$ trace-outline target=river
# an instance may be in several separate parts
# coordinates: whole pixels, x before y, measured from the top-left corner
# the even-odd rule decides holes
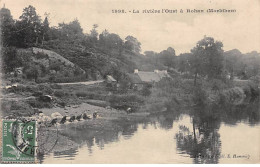
[[[69,134],[69,138],[73,138],[80,144],[77,148],[59,152],[54,152],[44,155],[41,159],[41,163],[134,163],[259,163],[260,155],[260,125],[259,102],[257,103],[234,107],[227,107],[221,112],[219,108],[213,107],[209,109],[201,108],[193,109],[189,114],[166,112],[158,114],[153,114],[145,121],[129,123],[118,123],[122,128],[115,129],[110,131],[103,131],[91,137],[85,134],[93,133],[93,130],[86,128],[77,132]]]

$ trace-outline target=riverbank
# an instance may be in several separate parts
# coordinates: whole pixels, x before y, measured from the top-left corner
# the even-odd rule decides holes
[[[29,83],[19,85],[6,89],[4,99],[7,103],[1,103],[7,117],[12,114],[15,118],[18,113],[22,116],[30,116],[42,113],[50,118],[52,113],[58,113],[62,116],[78,116],[84,113],[91,116],[96,112],[99,116],[95,119],[82,120],[78,121],[76,120],[71,123],[57,124],[47,128],[49,135],[43,135],[48,137],[48,143],[45,138],[39,139],[39,144],[45,144],[47,148],[55,147],[50,151],[61,152],[79,147],[82,143],[82,136],[88,139],[92,139],[98,136],[109,135],[113,138],[117,136],[119,132],[123,132],[127,129],[130,129],[139,122],[144,122],[152,115],[165,112],[169,114],[163,119],[166,120],[175,115],[177,116],[184,113],[190,113],[189,109],[198,106],[205,106],[213,104],[218,106],[222,104],[221,102],[229,103],[232,105],[240,105],[246,98],[256,94],[257,90],[248,82],[239,82],[235,84],[218,80],[211,81],[203,80],[199,81],[195,87],[193,84],[193,80],[180,78],[175,78],[171,80],[162,80],[149,89],[148,93],[144,95],[142,91],[127,90],[127,92],[121,92],[116,90],[112,90],[106,87],[105,83],[100,83],[87,85],[83,84],[67,84],[63,85],[55,84],[41,84]],[[131,114],[127,114],[126,109],[130,107],[134,109]],[[52,97],[48,100],[40,99],[43,96]],[[228,113],[216,111],[215,114],[226,114]],[[58,133],[58,141],[56,139]]]
[[[57,112],[63,116],[67,115],[68,116],[76,116],[85,113],[91,116],[95,112],[97,112],[98,116],[97,118],[93,118],[86,120],[81,119],[80,121],[66,122],[63,124],[59,123],[51,127],[47,128],[48,134],[42,135],[45,136],[39,139],[39,145],[43,145],[51,151],[60,152],[77,148],[82,144],[76,136],[82,135],[88,138],[92,138],[103,133],[116,133],[123,130],[124,126],[139,122],[144,122],[149,114],[150,113],[135,113],[127,114],[125,111],[107,108],[92,105],[85,103],[78,105],[74,105],[69,107],[61,108],[57,107],[49,109],[46,108],[41,110],[45,116],[51,116],[52,113]],[[40,149],[41,153],[45,153],[47,149]],[[48,142],[45,140],[48,135]],[[84,131],[84,133],[80,133],[80,131]],[[53,145],[52,151],[50,149]]]

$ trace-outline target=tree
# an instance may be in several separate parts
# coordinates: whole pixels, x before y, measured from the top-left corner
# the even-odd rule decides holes
[[[12,17],[10,10],[6,8],[1,8],[0,11],[0,20],[1,34],[3,47],[4,46],[14,45],[15,41],[15,39],[13,35],[14,27],[14,23],[15,23]]]
[[[108,42],[107,38],[109,34],[108,30],[105,29],[99,36],[99,43],[101,47],[102,48],[107,49]]]
[[[34,64],[30,64],[30,65],[24,68],[24,72],[28,80],[29,79],[34,79],[35,83],[36,82],[39,76],[40,72],[40,68],[39,66]]]
[[[114,52],[118,52],[118,55],[122,55],[121,54],[123,50],[123,41],[118,34],[112,33],[110,33],[106,30],[104,30],[99,36],[99,43],[100,47],[106,51],[111,53],[112,55]]]
[[[124,39],[126,40],[125,43],[125,48],[136,53],[140,53],[141,49],[141,44],[135,37],[131,36],[128,36]]]
[[[96,24],[94,24],[92,30],[90,32],[90,36],[93,43],[96,44],[98,40],[98,33],[96,29],[98,28],[98,25]]]
[[[14,71],[14,69],[21,66],[22,65],[22,61],[18,58],[17,53],[17,49],[16,51],[15,47],[3,47],[3,69],[5,73]]]
[[[60,23],[59,25],[59,29],[61,36],[60,38],[63,39],[69,40],[73,40],[81,38],[84,36],[83,31],[79,22],[77,19],[72,20],[74,21],[67,23],[69,24],[64,23]]]
[[[191,66],[190,61],[192,54],[190,53],[183,53],[181,54],[177,57],[178,61],[177,59],[178,65],[178,70],[182,73],[189,72],[191,69],[190,70]]]
[[[19,46],[26,47],[34,45],[37,45],[39,41],[40,43],[41,38],[39,38],[41,34],[41,21],[40,16],[36,13],[36,9],[33,6],[29,5],[29,6],[23,9],[23,13],[22,14],[19,18],[20,20],[16,22],[15,27],[16,25],[17,30],[16,31],[16,37],[18,40],[17,45]]]
[[[43,22],[42,27],[42,32],[41,30],[42,34],[42,46],[44,41],[45,40],[49,40],[49,36],[50,32],[49,33],[50,30],[48,18],[48,14],[45,13],[46,16]]]
[[[167,50],[162,50],[164,51],[160,52],[158,56],[159,56],[159,58],[162,63],[163,64],[169,68],[172,67],[174,68],[176,64],[175,59],[176,58],[175,51],[172,47],[168,47],[170,48],[167,48]]]
[[[221,77],[222,72],[223,68],[223,52],[222,48],[223,46],[222,42],[216,41],[214,41],[214,38],[205,36],[202,40],[198,41],[196,46],[190,51],[193,55],[193,57],[191,62],[192,66],[192,70],[195,76],[194,79],[194,85],[196,85],[196,82],[198,74],[202,76],[206,76],[211,79],[212,78],[217,78]]]

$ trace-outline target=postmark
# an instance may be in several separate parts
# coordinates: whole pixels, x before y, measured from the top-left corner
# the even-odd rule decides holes
[[[2,162],[5,163],[35,163],[36,161],[36,152],[37,146],[36,148],[37,143],[36,139],[37,129],[36,121],[32,121],[10,120],[2,120]]]
[[[59,135],[57,126],[48,127],[48,124],[42,124],[38,125],[36,120],[28,120],[20,118],[15,119],[17,120],[2,120],[2,154],[1,161],[4,163],[37,163],[39,158],[39,157],[52,151],[58,141]]]
[[[59,138],[59,135],[57,126],[48,127],[46,124],[42,124],[38,126],[37,133],[37,152],[38,156],[43,156],[41,155],[46,154],[52,151],[57,143]]]

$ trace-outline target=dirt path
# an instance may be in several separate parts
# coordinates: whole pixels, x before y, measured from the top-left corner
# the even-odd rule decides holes
[[[79,84],[86,85],[90,85],[103,82],[105,80],[96,80],[98,81],[93,81],[79,82],[65,83],[56,83],[59,85],[74,85]]]

